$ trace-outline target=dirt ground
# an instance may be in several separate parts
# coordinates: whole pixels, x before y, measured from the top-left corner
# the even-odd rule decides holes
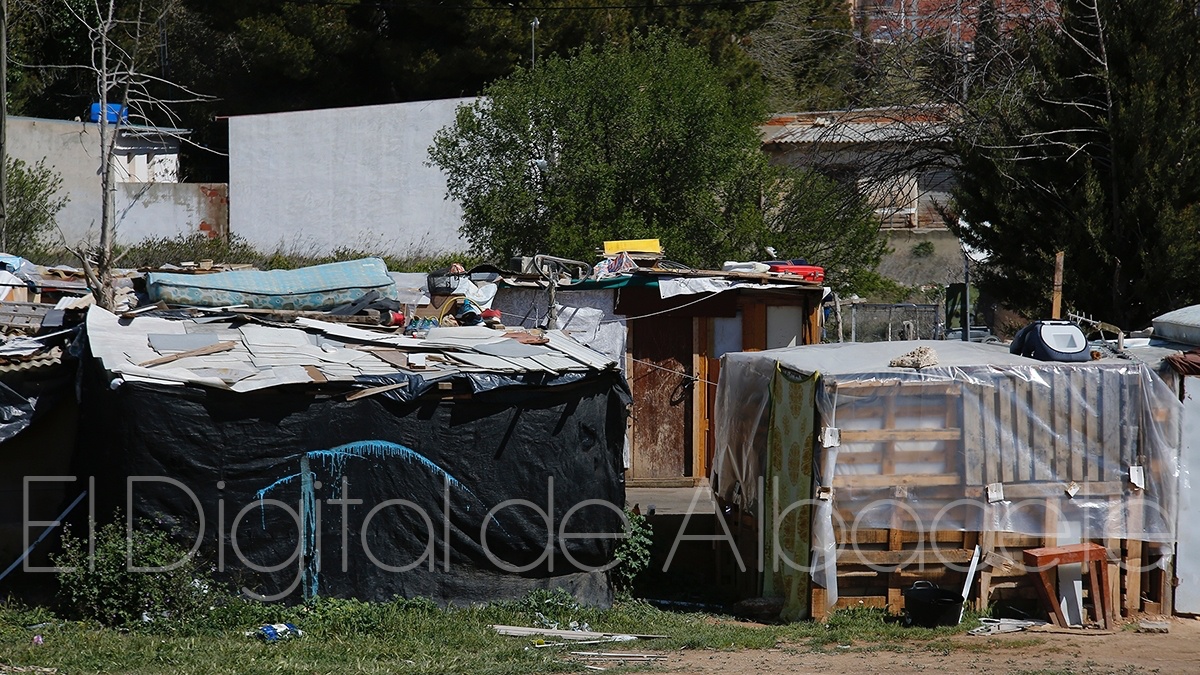
[[[949,640],[955,648],[913,642],[882,646],[865,644],[840,646],[826,653],[810,653],[802,645],[791,649],[787,644],[771,650],[668,652],[657,670],[682,674],[718,674],[764,672],[820,675],[874,673],[901,675],[936,673],[1006,673],[1030,675],[1092,675],[1158,673],[1200,673],[1200,619],[1171,619],[1169,634],[1138,633],[1130,627],[1105,635],[1072,635],[1024,632],[988,637],[957,636]]]

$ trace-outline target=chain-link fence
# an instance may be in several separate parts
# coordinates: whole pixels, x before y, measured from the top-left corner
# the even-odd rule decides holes
[[[826,340],[832,342],[867,342],[930,339],[943,339],[945,335],[945,324],[941,306],[937,304],[914,304],[910,303],[886,304],[851,302],[842,301],[829,319]]]

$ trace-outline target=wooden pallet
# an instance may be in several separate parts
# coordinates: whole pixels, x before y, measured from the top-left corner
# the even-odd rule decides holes
[[[928,531],[904,519],[920,518],[926,528],[946,500],[971,498],[988,523],[987,485],[1001,482],[1005,499],[1025,501],[1041,532],[1060,532],[1056,515],[1070,509],[1071,498],[1111,501],[1114,513],[1126,513],[1128,531],[1142,530],[1140,495],[1126,482],[1130,465],[1145,465],[1148,475],[1162,475],[1141,450],[1146,442],[1143,419],[1170,423],[1160,411],[1145,411],[1140,373],[1127,368],[1070,366],[1048,371],[1014,370],[986,371],[968,380],[949,382],[894,378],[835,384],[836,425],[842,433],[833,485],[841,522],[854,523],[867,495],[904,502],[906,508],[896,508],[887,528],[839,532],[838,581],[839,598],[834,607],[879,607],[898,614],[903,608],[903,591],[921,578],[951,589],[963,587],[966,568],[977,544],[981,550],[981,566],[969,597],[978,609],[996,600],[1037,597],[1021,562],[1024,549],[1059,545],[1055,536],[1032,536],[990,531]],[[1111,592],[1126,616],[1143,611],[1170,612],[1173,574],[1160,568],[1135,571],[1154,561],[1141,540],[1091,539],[1108,550]],[[758,542],[754,518],[737,515],[739,545]],[[811,613],[817,620],[827,615],[825,589],[813,587]]]

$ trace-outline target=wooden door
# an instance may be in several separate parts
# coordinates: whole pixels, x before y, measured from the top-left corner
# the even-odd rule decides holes
[[[633,412],[633,434],[631,452],[631,480],[665,483],[690,480],[692,453],[693,357],[693,322],[691,317],[655,317],[632,326],[630,352],[632,359],[630,383],[634,399]]]

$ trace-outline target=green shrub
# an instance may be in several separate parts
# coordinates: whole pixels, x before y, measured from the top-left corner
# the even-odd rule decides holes
[[[911,250],[911,255],[916,258],[925,258],[931,256],[935,253],[935,247],[932,241],[923,241],[914,245]]]
[[[294,269],[307,266],[372,257],[382,257],[391,272],[429,272],[458,262],[468,269],[484,261],[477,256],[464,253],[446,253],[432,254],[419,251],[400,257],[360,248],[341,247],[328,254],[319,252],[316,248],[303,249],[299,248],[278,249],[269,252],[257,249],[242,237],[232,233],[225,238],[212,238],[200,233],[164,237],[148,238],[131,245],[119,247],[116,256],[118,266],[125,268],[156,268],[164,265],[211,260],[216,263],[247,264],[259,269]]]
[[[651,557],[652,537],[652,528],[644,516],[626,510],[629,527],[626,538],[616,547],[615,556],[619,562],[612,570],[610,577],[619,592],[627,593],[631,588],[636,577],[649,566]]]
[[[58,576],[60,591],[71,613],[80,618],[97,621],[107,626],[174,625],[193,620],[204,615],[219,592],[194,557],[187,557],[188,551],[174,542],[168,533],[155,529],[135,528],[127,539],[124,523],[118,514],[114,520],[96,529],[94,551],[89,559],[88,543],[68,530],[64,532],[62,542],[63,552],[52,557],[55,565],[64,569]],[[164,571],[137,571],[129,568],[173,567]]]

